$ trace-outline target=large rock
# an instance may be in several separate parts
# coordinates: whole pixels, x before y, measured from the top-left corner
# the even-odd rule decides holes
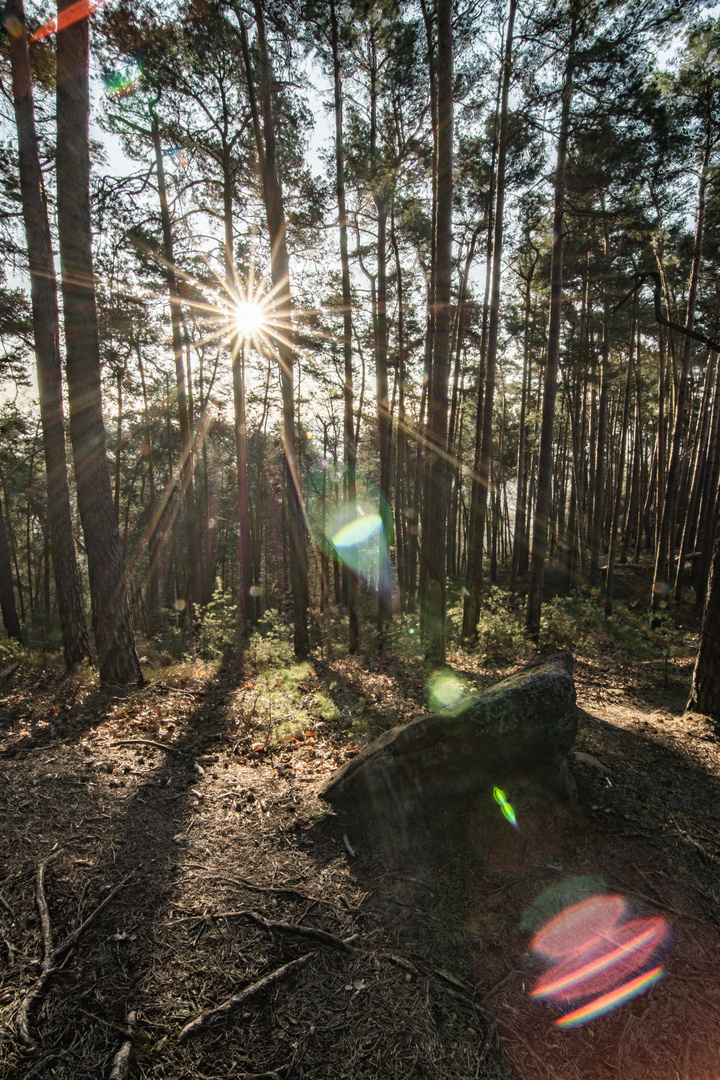
[[[317,794],[336,808],[385,815],[394,811],[406,813],[415,806],[474,795],[488,789],[528,783],[562,798],[576,798],[576,788],[566,760],[577,733],[578,721],[571,653],[562,653],[530,666],[466,700],[459,708],[421,717],[384,733],[331,776]]]

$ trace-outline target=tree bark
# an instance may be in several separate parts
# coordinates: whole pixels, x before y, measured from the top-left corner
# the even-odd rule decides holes
[[[544,382],[535,510],[533,521],[532,550],[526,621],[526,630],[531,640],[537,642],[539,637],[543,579],[547,542],[552,476],[552,445],[559,356],[562,308],[565,192],[565,181],[570,112],[572,97],[577,15],[573,7],[562,98],[561,117],[554,184],[553,240],[551,260],[551,283],[548,340]]]
[[[3,624],[8,635],[22,644],[22,635],[15,602],[14,590],[10,552],[3,508],[0,502],[0,609],[2,613]]]
[[[681,446],[685,424],[685,410],[692,353],[692,338],[687,333],[684,337],[675,408],[675,417],[663,512],[658,540],[651,604],[654,610],[662,598],[669,596],[675,543],[675,518],[677,487],[680,469]],[[696,224],[693,260],[688,291],[686,319],[685,327],[688,332],[693,330],[702,252],[704,230],[705,200],[712,143],[709,120],[706,127],[705,145],[698,189]]]
[[[691,694],[687,706],[687,711],[696,711],[711,717],[720,723],[720,529],[717,529],[699,643],[699,649],[693,674]]]
[[[142,680],[129,613],[124,569],[110,483],[101,397],[99,341],[92,253],[89,181],[90,168],[89,143],[88,17],[72,23],[57,34],[57,207],[60,247],[71,433],[78,502],[87,552],[94,633],[102,684],[139,684]],[[60,11],[69,6],[61,0]]]
[[[153,115],[151,129],[155,158],[163,237],[164,269],[169,296],[174,360],[175,364],[177,404],[181,441],[181,497],[184,509],[189,576],[189,626],[194,628],[195,608],[200,608],[202,601],[202,564],[200,548],[198,541],[198,524],[193,472],[193,436],[191,426],[183,352],[182,319],[181,305],[174,256],[174,244],[158,122]]]
[[[305,532],[306,528],[296,441],[294,409],[294,370],[295,356],[292,321],[292,302],[283,197],[277,171],[274,109],[272,91],[273,78],[266,42],[264,16],[260,0],[254,0],[258,52],[261,71],[260,110],[257,103],[245,24],[239,3],[235,8],[240,27],[241,41],[257,152],[261,170],[263,193],[271,247],[271,275],[275,296],[276,345],[279,363],[283,414],[284,478],[292,553],[289,560],[294,632],[295,655],[306,656],[309,650],[307,610],[308,606],[308,582]]]
[[[56,589],[65,663],[68,670],[84,660],[92,661],[83,606],[82,589],[75,551],[70,503],[62,402],[62,376],[59,343],[57,286],[35,123],[30,66],[22,0],[9,0],[5,13],[16,17],[23,31],[17,37],[9,36],[15,114],[18,136],[22,207],[30,270],[33,325],[47,486],[49,543]]]
[[[438,103],[437,112],[436,216],[434,326],[432,370],[428,408],[428,427],[427,431],[429,463],[423,521],[423,543],[426,578],[424,597],[425,656],[441,664],[445,658],[445,602],[446,518],[448,469],[446,458],[450,356],[450,299],[452,270],[453,118],[453,73],[452,0],[437,0],[438,45],[437,82]]]
[[[357,449],[354,436],[353,409],[352,320],[352,304],[350,278],[345,181],[345,162],[343,128],[343,107],[337,14],[335,0],[330,0],[331,39],[334,94],[336,185],[341,266],[342,291],[344,379],[343,386],[344,412],[344,455],[346,472],[347,498],[351,516],[356,499],[356,469]],[[348,597],[349,620],[349,653],[355,654],[359,647],[359,623],[355,577],[344,565],[343,570],[343,592]]]
[[[463,635],[471,644],[476,641],[482,576],[483,540],[487,510],[488,487],[492,449],[492,435],[499,321],[501,265],[503,242],[505,179],[507,153],[509,92],[512,70],[512,54],[515,18],[517,6],[516,0],[510,0],[502,81],[502,92],[499,129],[491,289],[489,315],[485,384],[483,403],[482,439],[478,473],[477,499],[473,499],[470,522],[471,548],[464,599],[463,622]]]

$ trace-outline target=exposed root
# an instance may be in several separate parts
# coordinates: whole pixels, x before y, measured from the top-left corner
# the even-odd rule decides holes
[[[30,1031],[31,1016],[36,1004],[42,995],[48,982],[61,968],[64,961],[85,932],[133,876],[132,874],[126,876],[73,932],[57,948],[53,949],[52,942],[52,928],[47,905],[44,881],[45,872],[49,859],[39,864],[36,876],[36,906],[39,914],[43,944],[43,957],[39,976],[24,998],[16,1014],[15,1027],[20,1041],[28,1048],[36,1049],[37,1043]]]

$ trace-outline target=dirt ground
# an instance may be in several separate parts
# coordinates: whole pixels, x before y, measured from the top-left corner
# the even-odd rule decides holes
[[[332,679],[343,679],[348,711],[359,693],[380,713],[411,716],[422,708],[422,673],[388,657],[367,667],[367,660],[317,663],[301,686],[308,724],[274,749],[255,716],[254,682],[245,675],[191,668],[121,697],[103,696],[88,680],[22,668],[5,675],[0,694],[0,1079],[125,1077],[212,1078],[506,1080],[717,1080],[720,1075],[720,759],[717,734],[706,718],[682,715],[692,666],[688,660],[641,670],[576,657],[575,673],[581,721],[572,768],[580,791],[578,805],[560,806],[511,792],[519,829],[513,830],[494,804],[444,809],[445,825],[458,815],[456,841],[425,859],[424,822],[412,837],[383,836],[330,814],[314,793],[329,772],[358,750],[359,741],[313,715],[313,697]],[[592,892],[623,896],[632,917],[661,916],[671,928],[661,979],[641,996],[579,1028],[556,1027],[557,1012],[529,996],[540,969],[529,949],[533,922]],[[17,1018],[24,1008],[28,1023],[24,1043]],[[187,1026],[205,1012],[207,1026]],[[76,941],[66,939],[89,919]],[[234,994],[239,1000],[212,1016]]]

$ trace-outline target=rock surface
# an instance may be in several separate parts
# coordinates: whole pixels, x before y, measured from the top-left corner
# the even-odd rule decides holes
[[[337,809],[367,811],[382,815],[395,811],[406,812],[416,805],[470,796],[514,782],[528,783],[564,799],[575,799],[577,790],[566,760],[577,733],[578,721],[571,653],[561,653],[536,663],[469,698],[455,708],[419,718],[385,732],[330,777],[317,794]]]

